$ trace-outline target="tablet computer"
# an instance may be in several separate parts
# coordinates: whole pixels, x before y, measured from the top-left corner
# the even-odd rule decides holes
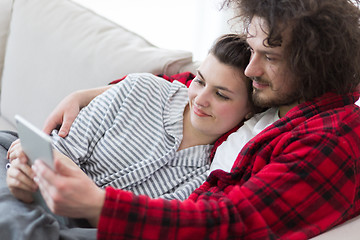
[[[22,117],[18,115],[15,116],[16,125],[21,144],[22,148],[24,152],[27,156],[29,160],[31,165],[33,164],[36,159],[40,159],[49,167],[53,170],[53,153],[52,142],[51,137],[39,129],[28,121]]]

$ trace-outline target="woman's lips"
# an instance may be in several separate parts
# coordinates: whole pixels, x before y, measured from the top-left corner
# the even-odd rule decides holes
[[[193,111],[197,116],[202,117],[206,117],[211,116],[205,113],[205,112],[199,109],[199,108],[194,105],[193,106]]]

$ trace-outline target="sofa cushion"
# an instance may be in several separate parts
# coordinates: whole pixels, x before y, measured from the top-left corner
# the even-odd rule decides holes
[[[42,127],[45,119],[58,102],[69,93],[79,89],[101,86],[132,72],[147,72],[171,75],[178,73],[183,66],[191,65],[192,59],[192,53],[185,51],[164,49],[156,47],[140,36],[112,22],[69,0],[14,0],[13,10],[6,52],[2,82],[1,103],[1,111],[2,117],[13,122],[14,115],[19,114],[28,119],[38,127]]]

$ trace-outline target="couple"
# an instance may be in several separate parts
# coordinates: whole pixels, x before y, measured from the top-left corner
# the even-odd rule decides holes
[[[274,239],[278,238],[305,239],[315,236],[359,214],[359,171],[357,167],[360,156],[360,109],[353,103],[360,97],[356,88],[360,81],[360,30],[359,26],[360,12],[351,0],[299,0],[295,1],[261,0],[229,0],[225,2],[236,6],[243,21],[251,54],[250,61],[245,70],[245,75],[251,78],[253,87],[253,100],[255,105],[266,108],[277,109],[280,119],[249,141],[238,155],[230,173],[220,170],[213,171],[204,183],[190,195],[188,201],[155,199],[110,187],[101,190],[79,170],[56,161],[56,174],[39,161],[33,166],[35,179],[50,208],[57,213],[71,217],[81,217],[97,224],[99,239],[131,238],[164,239],[180,238],[245,239]],[[213,159],[225,160],[219,155]],[[94,197],[90,201],[85,196]],[[227,141],[231,142],[231,134]]]
[[[221,135],[239,127],[245,118],[250,118],[254,111],[251,99],[251,82],[243,73],[249,61],[250,52],[244,37],[234,34],[220,36],[210,50],[208,55],[199,68],[188,89],[185,85],[176,81],[172,83],[151,74],[130,74],[119,83],[111,87],[104,87],[108,90],[97,97],[79,114],[66,138],[60,137],[55,130],[52,136],[55,149],[55,156],[67,163],[76,163],[83,171],[99,187],[104,188],[110,186],[131,191],[137,195],[144,194],[153,198],[176,199],[185,200],[208,176],[210,152],[215,150],[214,144]],[[22,151],[20,141],[16,139],[7,154],[12,166],[7,170],[7,183],[14,196],[26,203],[31,203],[33,199],[33,192],[37,190],[37,185],[33,180],[34,174],[31,167],[27,165],[27,159]],[[90,91],[83,91],[69,96],[61,106],[65,104],[66,114],[79,106],[73,103],[77,100],[83,101]],[[63,228],[75,226],[71,219],[58,219]],[[47,238],[58,238],[56,229],[46,233]],[[97,202],[93,197],[84,195],[79,198]],[[30,234],[37,234],[36,229],[32,229]],[[62,111],[55,110],[55,114],[63,114]],[[85,188],[93,185],[83,184]],[[95,236],[82,235],[90,238]]]

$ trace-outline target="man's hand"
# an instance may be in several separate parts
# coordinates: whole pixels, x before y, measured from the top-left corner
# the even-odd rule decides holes
[[[52,130],[60,126],[59,133],[58,133],[60,137],[66,137],[69,131],[72,124],[79,112],[82,106],[79,105],[78,97],[76,93],[73,93],[63,99],[52,112],[48,117],[45,122],[45,124],[43,130],[45,133],[50,134]]]
[[[69,164],[65,156],[56,154],[54,163],[55,171],[53,171],[42,162],[37,160],[33,166],[33,169],[36,175],[34,179],[39,186],[41,192],[50,210],[59,215],[76,218],[86,218],[93,226],[97,226],[103,204],[105,200],[105,191],[96,186],[92,180],[79,168],[74,164]]]
[[[71,126],[78,114],[81,109],[89,104],[91,100],[111,87],[112,86],[106,86],[92,89],[83,90],[72,93],[63,99],[52,112],[48,117],[45,122],[43,129],[44,133],[50,134],[52,130],[60,126],[58,135],[61,137],[66,137],[69,131]]]

